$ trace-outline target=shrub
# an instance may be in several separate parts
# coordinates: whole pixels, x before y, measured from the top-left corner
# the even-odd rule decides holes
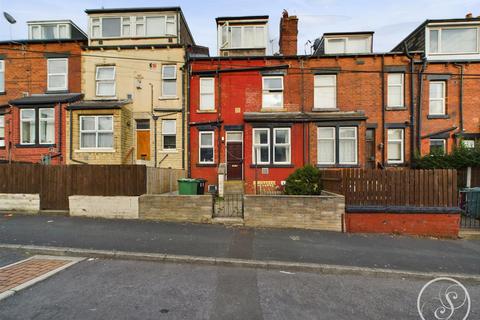
[[[322,188],[320,180],[320,171],[316,168],[311,165],[307,165],[302,168],[298,169],[287,178],[285,188],[285,193],[289,195],[320,195]]]
[[[432,153],[423,157],[416,157],[414,163],[414,167],[420,169],[460,169],[468,167],[480,167],[480,146],[473,149],[467,148],[460,144],[459,146],[455,147],[450,154],[436,153]]]

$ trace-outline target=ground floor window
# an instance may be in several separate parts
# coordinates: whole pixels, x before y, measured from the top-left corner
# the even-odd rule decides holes
[[[266,128],[262,128],[260,129],[253,129],[253,164],[270,164],[270,129]]]
[[[48,145],[55,143],[55,108],[34,108],[30,109],[20,109],[20,144],[25,145],[43,144]]]
[[[213,164],[214,162],[214,131],[202,131],[200,132],[199,133],[199,163],[202,164]]]
[[[290,140],[291,132],[290,128],[273,128],[274,135],[273,146],[274,150],[273,155],[274,153],[274,164],[290,164],[291,160],[291,144]]]
[[[466,139],[462,140],[462,145],[466,148],[472,149],[475,148],[475,140],[471,139]]]
[[[358,138],[357,140],[358,132],[358,127],[317,127],[317,164],[322,165],[333,165],[337,164],[342,165],[356,165],[358,162]]]
[[[282,165],[291,164],[291,128],[253,128],[253,143],[252,158],[253,164],[259,164],[263,165],[267,164]]]
[[[104,115],[100,116],[80,116],[80,149],[113,149],[113,116],[109,115],[105,116]]]
[[[5,147],[5,119],[4,115],[0,115],[0,147]]]
[[[55,129],[54,122],[55,116],[53,107],[46,109],[39,109],[39,120],[40,124],[39,129],[39,134],[40,144],[53,144],[55,139]]]
[[[430,154],[445,154],[446,152],[446,140],[444,139],[430,139]]]
[[[388,129],[387,136],[388,136],[387,155],[387,159],[388,163],[396,164],[404,162],[404,129]]]
[[[172,150],[176,149],[176,120],[163,120],[162,123],[162,134],[163,146],[163,150]]]
[[[35,144],[36,136],[36,124],[35,109],[20,109],[21,133],[20,131],[21,139],[21,144],[27,145],[31,144]]]

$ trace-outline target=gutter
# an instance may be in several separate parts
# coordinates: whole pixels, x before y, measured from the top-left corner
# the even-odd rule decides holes
[[[210,75],[215,74],[218,76],[219,73],[238,72],[259,71],[277,70],[280,69],[288,69],[290,65],[279,65],[277,66],[263,66],[259,67],[237,68],[220,69],[210,70],[194,71],[193,70],[192,75]]]

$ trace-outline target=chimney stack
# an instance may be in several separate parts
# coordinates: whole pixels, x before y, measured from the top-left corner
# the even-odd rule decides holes
[[[295,16],[289,16],[287,11],[284,9],[280,23],[280,31],[279,44],[280,54],[286,56],[297,55],[297,46],[298,24],[298,18]]]
[[[473,18],[473,14],[469,12],[470,13],[467,13],[465,17],[466,19],[470,19]]]

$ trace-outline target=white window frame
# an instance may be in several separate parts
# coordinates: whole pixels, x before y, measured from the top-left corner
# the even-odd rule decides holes
[[[314,80],[314,109],[316,110],[329,109],[336,109],[337,107],[337,75],[335,74],[324,74],[320,75],[315,75]],[[316,89],[328,88],[332,88],[333,86],[334,92],[334,98],[333,105],[328,107],[320,107],[319,105],[320,101],[320,97],[318,97],[316,93],[317,91]],[[333,85],[320,85],[319,83],[319,79],[323,77],[329,77],[334,79]]]
[[[38,131],[38,126],[36,122],[36,112],[35,108],[27,108],[23,109],[23,107],[20,111],[20,144],[23,145],[35,145],[36,143]],[[23,129],[23,123],[26,122],[31,122],[30,120],[26,121],[24,121],[23,114],[26,111],[33,111],[34,113],[34,117],[33,121],[34,125],[34,135],[33,142],[31,142],[27,143],[23,142],[23,134],[24,136]]]
[[[29,39],[36,40],[46,40],[46,38],[44,34],[44,27],[47,26],[54,26],[54,38],[52,39],[67,39],[71,38],[70,24],[66,23],[57,23],[59,24],[51,23],[41,23],[39,24],[35,24],[29,25]],[[60,29],[61,27],[65,27],[66,33],[66,37],[64,38],[60,38]],[[38,31],[39,37],[34,37],[34,29],[38,29]]]
[[[205,78],[200,78],[199,89],[199,93],[200,97],[199,102],[199,110],[204,111],[208,111],[215,110],[215,78],[213,77],[203,77]],[[211,83],[212,87],[212,92],[208,92],[206,93],[202,92],[202,82],[207,82]],[[205,101],[201,98],[204,96],[213,96],[213,105],[205,105]]]
[[[405,138],[405,131],[404,129],[396,128],[392,128],[387,130],[387,161],[390,164],[403,164],[405,155],[404,156],[405,148],[404,150]],[[400,152],[401,159],[399,160],[392,160],[388,159],[388,149],[390,145],[391,142],[396,144],[400,142],[401,150],[400,149],[401,153]],[[392,130],[399,130],[401,133],[401,139],[396,139],[392,140],[389,138],[389,134],[388,133]]]
[[[478,54],[480,51],[480,28],[472,25],[473,26],[463,26],[441,27],[428,27],[426,34],[426,43],[427,51],[429,55],[453,55],[474,54]],[[476,51],[470,52],[453,52],[443,51],[442,40],[442,30],[451,30],[454,29],[475,29],[476,31],[477,46]],[[431,31],[437,31],[437,42],[438,52],[431,52],[430,44],[431,38]]]
[[[335,165],[337,160],[336,158],[337,144],[337,135],[336,137],[337,132],[336,127],[317,127],[317,164],[320,165]],[[319,155],[321,151],[319,149],[319,141],[322,140],[333,141],[333,161],[331,162],[320,162],[320,158]],[[319,137],[319,133],[320,129],[330,129],[333,133],[333,137],[331,138],[321,138]]]
[[[235,26],[223,25],[218,27],[218,28],[220,34],[219,38],[220,48],[223,49],[262,49],[267,47],[267,27],[263,25],[249,25]],[[245,46],[246,41],[245,34],[245,29],[245,28],[254,27],[253,46]],[[232,46],[232,35],[231,28],[240,28],[240,46]],[[257,37],[259,33],[257,33],[257,29],[263,29],[262,36],[263,40],[261,46],[257,46],[258,40],[257,42]],[[224,36],[225,32],[227,34]],[[223,40],[226,39],[226,41]]]
[[[284,77],[282,76],[263,76],[262,79],[262,109],[283,109],[284,107]],[[281,94],[282,102],[280,107],[274,106],[269,106],[265,105],[265,101],[264,96],[265,94],[276,93],[280,93],[281,91]],[[274,90],[265,88],[265,80],[270,79],[274,79],[276,78],[281,79],[281,85],[282,83],[281,89]]]
[[[5,82],[6,84],[5,77],[5,60],[0,59],[0,74],[4,75],[3,76],[3,78],[1,82],[0,83],[0,93],[4,93],[6,89],[5,88]]]
[[[345,54],[364,53],[370,53],[371,51],[371,39],[373,39],[369,36],[353,36],[349,37],[345,36],[346,37],[332,37],[326,38],[325,51],[326,54]],[[349,49],[349,40],[351,39],[362,39],[366,41],[366,46],[367,44],[366,51],[364,52],[350,52]],[[344,44],[344,47],[343,52],[330,52],[329,47],[329,42],[332,40],[343,40]]]
[[[447,152],[447,150],[446,139],[440,139],[430,138],[429,142],[430,144],[430,148],[429,150],[431,154],[431,145],[432,141],[437,142],[439,141],[442,142],[443,146],[443,150],[444,150],[443,154],[446,154]]]
[[[446,113],[446,92],[447,86],[446,81],[442,80],[430,80],[429,83],[429,115],[434,115],[432,116],[439,115],[445,115]],[[442,86],[442,97],[440,98],[432,98],[430,92],[431,94],[431,88],[432,84],[441,84]],[[442,112],[438,113],[432,113],[431,106],[431,102],[433,101],[441,101],[442,103]]]
[[[79,119],[80,123],[79,124],[79,129],[80,133],[79,140],[79,149],[82,150],[106,151],[114,150],[115,141],[114,130],[114,126],[113,115],[95,115],[91,116],[84,115],[86,116],[80,116]],[[112,147],[98,147],[99,143],[99,133],[112,133]],[[95,147],[82,147],[82,133],[95,133]],[[112,125],[112,130],[99,130],[98,127],[99,122],[99,118],[110,118]],[[91,130],[84,130],[82,118],[95,118],[95,129]]]
[[[162,151],[171,152],[176,151],[177,149],[177,124],[175,119],[162,119]],[[165,137],[173,137],[171,136],[175,137],[175,148],[165,148]],[[165,132],[165,122],[173,122],[174,126],[173,134],[172,132]]]
[[[177,80],[177,65],[168,64],[166,65],[162,65],[162,75],[161,73],[162,79],[162,98],[174,98],[178,97],[178,90],[177,85],[178,87]],[[165,92],[165,83],[167,83],[167,81],[174,82],[175,84],[175,94],[171,95],[166,95]],[[174,73],[174,75],[170,77],[165,77],[165,69],[171,67],[173,67]]]
[[[291,162],[291,128],[273,128],[273,164],[290,164]],[[276,154],[275,151],[277,147],[288,147],[288,154],[287,161],[277,161],[275,157]],[[277,143],[276,140],[276,132],[278,131],[288,131],[288,143]]]
[[[254,165],[261,165],[270,164],[271,157],[270,138],[270,128],[253,128],[252,131],[252,161]],[[255,133],[258,131],[266,131],[267,133],[267,143],[255,143]],[[268,150],[268,159],[267,161],[263,161],[257,162],[257,160],[258,156],[259,156],[261,161],[261,152],[257,153],[257,158],[255,157],[256,153],[255,150],[266,146]]]
[[[155,15],[133,16],[116,16],[94,17],[90,17],[90,35],[92,39],[107,39],[130,38],[136,38],[140,37],[145,38],[171,37],[174,36],[176,37],[178,32],[177,21],[177,16],[173,14],[165,15]],[[121,21],[120,26],[120,36],[110,37],[103,37],[102,32],[103,18],[120,18]],[[165,34],[157,34],[149,36],[146,35],[146,18],[160,18],[165,17]],[[169,23],[175,25],[175,33],[171,34],[167,33],[167,27]],[[128,24],[130,27],[130,34],[124,34],[123,26]],[[98,32],[99,36],[94,36],[93,31],[95,27],[98,28]],[[142,30],[141,34],[137,33],[137,25],[142,26]],[[128,19],[129,19],[129,23],[123,23]],[[93,21],[98,19],[98,23]]]
[[[404,108],[405,106],[404,98],[405,94],[404,87],[405,81],[405,77],[404,73],[388,73],[387,76],[387,107],[392,108]],[[390,88],[393,87],[400,87],[400,104],[397,105],[392,103],[390,99]],[[399,75],[401,76],[401,80],[400,84],[391,84],[390,81],[390,77],[393,76],[397,76]]]
[[[39,108],[38,111],[38,143],[41,145],[48,145],[55,144],[56,140],[55,127],[55,108]],[[42,122],[47,122],[48,125],[48,120],[52,120],[53,124],[54,132],[53,138],[53,142],[42,142],[41,140],[41,136],[40,132],[42,127]],[[53,117],[51,118],[46,118],[42,119],[40,116],[40,112],[41,114],[42,110],[49,110],[53,111]]]
[[[476,140],[474,139],[463,139],[461,142],[462,146],[469,149],[474,149],[476,144]]]
[[[342,140],[345,140],[349,141],[351,140],[355,141],[354,147],[354,151],[355,159],[353,162],[344,161],[340,161],[341,157],[340,154],[339,155],[339,162],[337,162],[341,165],[354,165],[358,164],[358,128],[356,127],[339,127],[338,130],[338,147],[339,153],[341,152],[340,144]],[[349,130],[353,129],[355,133],[355,137],[353,138],[342,138],[341,135],[341,131],[346,129]]]
[[[198,156],[199,164],[214,164],[215,162],[215,131],[200,131],[199,134],[199,152]],[[207,148],[212,148],[212,155],[213,153],[212,161],[202,161],[201,154],[202,149],[206,149]],[[202,146],[202,136],[207,134],[211,134],[211,147],[209,146]]]
[[[4,115],[0,115],[0,129],[3,128],[3,134],[0,134],[0,148],[4,148],[5,146],[5,129],[6,125],[5,121],[5,117]]]
[[[114,66],[96,66],[95,76],[96,94],[97,97],[115,97],[116,95],[116,67]],[[109,95],[109,94],[102,95],[98,94],[98,87],[100,82],[113,82],[113,95]],[[113,79],[103,79],[99,80],[98,78],[99,70],[102,69],[110,69],[113,68]]]
[[[68,58],[50,58],[52,59],[47,59],[47,90],[50,91],[63,91],[68,90]],[[54,61],[63,61],[65,64],[65,73],[51,73],[50,70],[50,63]],[[64,83],[65,85],[61,87],[52,87],[50,83],[50,76],[63,76],[64,78]]]

